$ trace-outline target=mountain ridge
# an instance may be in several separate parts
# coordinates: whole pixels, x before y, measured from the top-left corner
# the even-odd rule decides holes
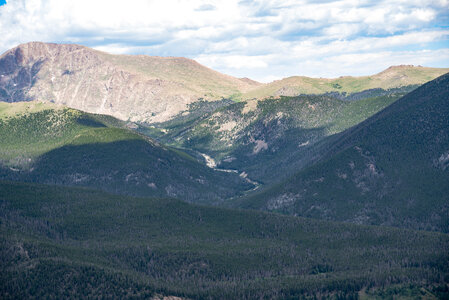
[[[186,201],[213,202],[235,195],[235,192],[253,188],[236,174],[216,171],[204,165],[186,153],[174,148],[164,146],[148,137],[130,130],[137,125],[120,121],[110,116],[89,114],[73,109],[48,103],[22,102],[20,103],[0,103],[0,135],[2,139],[0,146],[0,179],[74,186],[87,186],[116,193],[140,196],[150,196],[179,197]]]
[[[303,94],[318,94],[331,92],[344,93],[349,94],[371,89],[380,88],[385,90],[412,85],[419,85],[429,81],[437,77],[449,72],[449,68],[436,68],[408,65],[392,66],[374,75],[362,76],[342,76],[335,78],[315,78],[303,76],[293,76],[274,81],[244,94],[244,98],[248,99],[253,98],[259,99],[269,97],[292,96],[297,96]]]
[[[79,45],[30,42],[16,47],[7,51],[0,56],[0,101],[10,102],[36,100],[59,103],[77,109],[92,113],[108,114],[123,120],[151,123],[158,123],[170,120],[180,113],[188,113],[188,106],[199,101],[218,101],[224,99],[232,99],[236,101],[284,96],[296,96],[302,94],[319,94],[328,92],[351,93],[374,88],[394,88],[406,85],[421,84],[449,71],[449,69],[442,69],[418,67],[407,67],[404,74],[386,78],[379,78],[399,69],[394,67],[372,76],[358,77],[343,77],[335,79],[320,79],[301,76],[291,77],[265,84],[256,82],[248,78],[236,78],[216,71],[204,66],[192,59],[179,57],[164,57],[141,55],[114,55]]]
[[[239,79],[218,72],[208,68],[191,59],[172,57],[165,58],[145,56],[113,55],[83,46],[70,44],[51,44],[35,42],[20,45],[0,55],[0,99],[9,102],[28,100],[38,100],[51,101],[93,113],[105,113],[126,120],[154,122],[167,119],[185,109],[187,105],[200,99],[212,101],[231,96],[253,86]]]
[[[449,113],[448,109],[449,89],[449,73],[420,87],[359,124],[339,134],[329,137],[314,149],[318,156],[312,165],[298,172],[285,181],[258,194],[254,194],[247,199],[240,199],[238,207],[266,209],[304,216],[357,223],[410,227],[416,229],[433,230],[449,232],[448,224],[449,212],[448,208],[449,174],[447,170],[449,158]]]

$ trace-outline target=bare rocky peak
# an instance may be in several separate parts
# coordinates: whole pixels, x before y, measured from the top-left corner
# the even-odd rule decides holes
[[[36,100],[52,102],[89,112],[108,114],[124,120],[143,121],[151,123],[167,121],[187,109],[189,104],[199,100],[214,101],[240,94],[242,99],[258,99],[281,95],[292,96],[304,93],[318,94],[332,91],[353,93],[366,89],[381,88],[387,89],[407,85],[421,84],[433,79],[449,71],[445,69],[405,66],[394,66],[373,76],[355,77],[346,77],[331,79],[296,76],[266,84],[262,84],[247,78],[237,78],[223,74],[208,68],[191,59],[179,57],[160,57],[141,55],[113,55],[78,45],[31,42],[12,49],[0,56],[0,101],[12,102]]]
[[[113,55],[78,45],[33,42],[21,45],[6,52],[0,56],[0,100],[10,102],[40,100],[62,104],[88,112],[107,114],[126,120],[153,122],[160,122],[168,120],[187,108],[188,104],[203,99],[212,101],[251,89],[251,85],[241,80],[209,69],[190,59],[175,57],[153,57],[141,55]]]
[[[31,43],[22,44],[8,51],[2,55],[2,57],[6,55],[14,55],[22,63],[28,63],[34,60],[41,59],[50,58],[63,55],[67,53],[84,49],[88,48],[79,45],[71,44],[57,44],[51,43],[33,42],[29,42]]]

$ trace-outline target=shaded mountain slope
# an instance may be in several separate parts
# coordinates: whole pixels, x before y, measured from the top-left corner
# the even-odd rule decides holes
[[[330,137],[321,149],[322,155],[320,162],[305,170],[301,171],[283,183],[264,192],[239,202],[238,206],[280,211],[297,215],[367,224],[377,224],[407,227],[419,229],[449,231],[449,82],[449,73],[428,83],[405,96],[377,114],[358,125],[338,135]]]
[[[56,298],[77,297],[94,297],[120,298],[125,297],[147,298],[156,292],[165,295],[174,295],[197,299],[250,299],[271,298],[294,299],[319,295],[324,297],[354,298],[359,295],[383,297],[415,296],[442,297],[447,290],[449,237],[444,234],[349,224],[344,224],[251,211],[239,211],[190,205],[184,202],[172,199],[136,198],[111,195],[85,189],[0,182],[0,256],[1,278],[0,293],[3,298],[52,296]]]
[[[0,146],[1,178],[22,181],[29,181],[55,184],[88,186],[117,193],[143,196],[148,195],[177,197],[189,201],[202,201],[215,202],[232,196],[252,187],[236,174],[214,171],[183,152],[163,146],[130,130],[125,126],[134,126],[108,116],[87,114],[79,111],[53,105],[37,103],[0,104],[0,133],[2,140]]]

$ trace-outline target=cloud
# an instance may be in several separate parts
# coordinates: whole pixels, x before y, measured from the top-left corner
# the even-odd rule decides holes
[[[204,4],[200,6],[195,10],[198,11],[209,11],[214,10],[217,8],[214,5],[210,4]]]
[[[77,43],[105,51],[121,54],[142,54],[166,56],[184,56],[192,58],[216,70],[240,77],[248,77],[264,81],[294,75],[321,76],[360,75],[377,72],[391,64],[420,64],[432,66],[449,67],[448,51],[449,33],[447,26],[449,18],[449,0],[392,0],[388,1],[354,0],[324,1],[292,0],[223,1],[213,0],[167,0],[163,1],[131,0],[124,2],[120,0],[8,0],[7,4],[0,7],[0,53],[23,42],[35,41]]]
[[[254,56],[232,55],[221,56],[211,55],[202,55],[196,58],[201,63],[213,66],[218,69],[226,68],[231,69],[239,70],[243,69],[245,70],[249,68],[252,69],[257,69],[264,68],[268,67],[267,61],[267,57],[261,56]]]

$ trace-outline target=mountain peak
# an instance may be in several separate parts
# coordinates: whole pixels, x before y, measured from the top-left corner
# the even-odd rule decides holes
[[[398,72],[402,71],[415,69],[419,68],[423,68],[422,66],[408,65],[393,65],[384,70],[377,74],[379,74],[391,72]]]
[[[396,66],[391,66],[383,71],[371,77],[373,79],[383,81],[390,84],[394,84],[400,86],[422,84],[448,72],[449,69],[435,68],[426,67],[410,65],[398,65]]]
[[[36,42],[30,42],[18,45],[18,46],[7,51],[0,57],[13,54],[19,57],[28,58],[33,58],[51,56],[59,55],[63,52],[69,52],[82,49],[88,49],[88,48],[80,45],[74,44],[64,44],[46,43],[40,42],[34,41]]]
[[[0,58],[0,100],[8,102],[27,101],[37,99],[66,105],[70,107],[94,113],[108,114],[124,120],[152,122],[163,122],[188,109],[188,105],[201,99],[212,101],[230,97],[252,89],[257,85],[223,74],[208,68],[191,59],[180,57],[158,57],[142,55],[115,55],[74,44],[63,44],[31,42],[16,47],[4,53]]]

